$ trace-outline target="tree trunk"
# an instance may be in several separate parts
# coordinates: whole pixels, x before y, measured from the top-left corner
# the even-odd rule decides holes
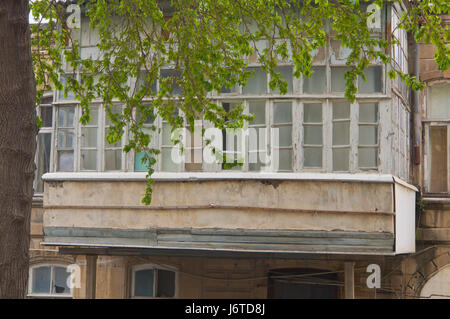
[[[34,159],[37,132],[35,102],[35,82],[33,73],[30,40],[30,29],[28,19],[29,9],[28,0],[0,0],[0,7],[0,298],[25,298],[28,276],[30,238],[29,234],[34,172],[35,168]]]

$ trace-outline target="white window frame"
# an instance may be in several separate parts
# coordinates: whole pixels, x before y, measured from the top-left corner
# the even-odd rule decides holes
[[[309,172],[326,172],[341,173],[332,170],[332,131],[331,106],[334,101],[345,100],[343,92],[331,92],[331,68],[344,66],[340,64],[331,64],[330,59],[312,66],[324,66],[326,83],[324,92],[316,94],[303,94],[303,87],[304,76],[297,79],[294,75],[292,81],[293,89],[291,93],[284,95],[271,91],[269,86],[270,74],[266,73],[266,93],[242,95],[243,86],[237,86],[237,92],[228,93],[212,92],[210,98],[217,103],[230,102],[244,103],[244,113],[248,114],[248,101],[265,99],[266,103],[266,124],[268,128],[274,127],[273,120],[273,103],[278,102],[285,102],[290,101],[292,105],[292,168],[290,172],[304,171]],[[323,136],[322,155],[322,167],[304,168],[303,121],[303,103],[322,103],[322,132]],[[382,100],[387,98],[384,94],[387,86],[385,75],[386,73],[385,66],[381,65],[382,69],[381,81],[382,85],[382,92],[370,94],[357,94],[357,100],[351,104],[349,170],[344,172],[368,171],[368,169],[358,167],[358,127],[359,123],[358,116],[358,100],[364,101],[369,99],[381,105]],[[105,171],[105,115],[103,103],[97,100],[92,102],[99,105],[100,118],[99,123],[99,137],[97,172]],[[80,148],[81,130],[80,124],[75,124],[76,136],[76,145],[74,149],[74,172],[81,172],[80,165],[81,146]],[[129,154],[123,153],[121,171],[135,171],[135,151]],[[163,125],[163,119],[158,115],[155,120],[156,132],[157,136],[153,138],[151,147],[162,149],[162,136],[159,132]],[[238,170],[244,172],[249,171],[248,136],[245,136],[244,165]],[[202,171],[234,171],[238,169],[226,170],[222,169],[220,164],[212,165],[205,163],[202,156]],[[68,105],[76,105],[76,120],[81,113],[80,106],[76,102],[64,100],[57,103],[57,106]],[[185,160],[187,154],[181,154],[182,159],[174,172],[183,172],[187,171]],[[272,129],[268,139],[268,154],[272,156],[274,149]],[[154,167],[155,171],[162,171],[162,151],[157,157],[157,163]],[[375,171],[380,171],[380,147],[380,136],[378,136],[378,167]],[[123,135],[122,145],[126,144],[129,132],[128,128]],[[56,170],[57,162],[55,157],[57,152],[52,155],[54,172]],[[283,62],[278,66],[289,66],[295,69],[292,62]],[[249,63],[248,68],[261,67],[258,63]],[[143,99],[143,104],[153,99],[149,97]],[[275,171],[272,161],[268,170]],[[380,134],[381,121],[378,121],[378,134]],[[161,68],[168,69],[174,68],[168,65]],[[158,91],[160,83],[158,79],[156,86]],[[208,128],[204,121],[202,121],[204,128]],[[247,121],[244,125],[244,129],[248,128]],[[58,116],[55,111],[55,121]],[[116,101],[112,103],[121,104]]]
[[[156,130],[153,131],[151,140],[148,147],[157,149],[159,145],[159,140],[158,136],[159,134],[158,132],[160,128],[159,121],[159,117],[160,116],[156,115],[154,121],[150,124],[144,123],[142,127],[147,128],[151,130],[151,126],[155,126]],[[127,169],[129,171],[141,172],[145,172],[147,170],[136,170],[136,164],[135,164],[137,152],[134,150],[128,154],[127,159],[128,166]],[[155,171],[159,171],[160,157],[160,153],[157,156],[157,161],[153,168]],[[133,112],[133,116],[136,120],[138,116],[136,108]],[[128,136],[131,137],[132,133],[128,129]]]
[[[126,170],[126,157],[127,157],[125,152],[123,152],[123,148],[128,138],[128,129],[129,128],[125,127],[120,143],[121,143],[121,147],[107,146],[106,138],[107,134],[107,130],[111,125],[106,125],[108,115],[107,114],[106,109],[104,104],[101,104],[99,116],[102,120],[101,122],[100,129],[102,130],[100,144],[101,146],[100,150],[101,154],[100,157],[100,161],[101,165],[99,171],[104,172],[117,172]],[[117,150],[120,148],[122,149],[121,164],[120,168],[116,170],[106,170],[106,163],[105,158],[106,160],[105,152],[108,150]],[[122,115],[124,106],[120,103],[113,103],[114,106],[121,106]]]
[[[53,106],[54,95],[53,92],[51,93],[44,94],[42,98],[52,98],[52,102],[50,104],[44,103],[46,104],[40,104],[36,109],[38,117],[42,119],[41,107],[50,107],[52,111],[52,123],[51,127],[43,127],[39,128],[39,131],[36,137],[36,145],[38,149],[39,145],[38,143],[40,134],[50,134],[50,149],[49,168],[48,172],[51,172],[53,167],[53,154],[55,150],[53,141],[54,137],[56,119],[55,114],[56,116],[55,109]],[[42,176],[38,176],[36,170],[36,175],[33,182],[34,196],[38,197],[43,196],[43,192],[36,192],[37,188],[37,180]],[[35,159],[35,163],[37,163],[38,159],[39,150],[36,148]]]
[[[82,130],[81,128],[85,126],[79,122],[82,111],[80,105],[75,103],[58,103],[54,105],[54,128],[54,133],[55,132],[52,144],[55,150],[52,155],[53,162],[52,165],[52,171],[57,172],[62,172],[58,170],[57,151],[56,147],[57,145],[57,132],[59,128],[56,123],[60,108],[65,107],[69,107],[71,106],[75,108],[74,117],[74,164],[74,168],[73,172],[108,172],[127,171],[127,153],[122,152],[121,168],[118,170],[105,171],[105,159],[106,133],[106,128],[105,124],[107,115],[105,111],[104,103],[94,102],[91,103],[98,107],[98,116],[99,118],[97,136],[97,170],[81,170],[81,153],[82,148],[81,146]],[[121,141],[123,147],[128,138],[128,129],[124,127],[124,132]],[[112,102],[116,105],[121,103]],[[109,146],[108,149],[112,149]]]
[[[358,131],[358,143],[356,151],[358,152],[358,160],[356,164],[358,169],[362,171],[378,171],[380,166],[380,149],[381,145],[380,141],[381,135],[380,137],[381,113],[381,101],[375,100],[367,99],[369,100],[357,100],[357,106],[355,112],[358,112],[358,123],[357,127]],[[377,167],[359,167],[359,148],[377,148]],[[367,103],[377,103],[377,122],[372,123],[361,122],[359,116],[360,104],[364,104]],[[377,143],[372,145],[364,145],[360,143],[359,138],[359,126],[368,126],[377,128]]]
[[[62,299],[73,298],[73,289],[69,287],[71,293],[57,294],[52,292],[52,284],[54,280],[54,275],[53,277],[55,267],[62,267],[67,269],[68,265],[64,264],[56,263],[42,263],[40,264],[35,264],[30,266],[29,269],[28,292],[27,297],[34,298],[60,298]],[[42,267],[50,267],[50,294],[44,293],[32,293],[33,273],[33,269]],[[68,277],[70,274],[68,271]]]
[[[58,126],[58,121],[60,109],[62,107],[74,107],[74,125],[72,129],[74,133],[73,146],[74,159],[73,160],[73,172],[79,171],[78,167],[79,159],[78,161],[79,152],[78,154],[79,137],[78,139],[79,133],[79,113],[78,109],[79,109],[78,105],[71,103],[66,103],[62,104],[58,104],[55,106],[56,108],[53,113],[55,117],[55,130],[53,142],[54,147],[53,158],[53,162],[54,168],[52,169],[56,172],[63,172],[58,169],[58,130],[60,129],[64,130],[66,128]]]
[[[98,124],[94,125],[89,124],[85,126],[80,123],[79,134],[80,134],[79,139],[77,137],[77,141],[79,141],[79,171],[87,172],[92,171],[96,172],[100,171],[101,163],[101,159],[102,155],[100,153],[103,149],[101,140],[102,140],[101,136],[102,136],[101,130],[103,126],[102,125],[102,114],[103,110],[101,105],[94,105],[98,108],[97,123]],[[94,148],[97,152],[97,156],[96,163],[97,170],[87,170],[81,168],[81,162],[82,162],[81,158],[83,150],[94,150]],[[95,148],[91,147],[83,147],[81,142],[82,138],[83,127],[88,128],[97,128],[97,145]],[[82,111],[80,111],[81,116]]]
[[[297,104],[295,100],[287,99],[276,99],[276,98],[269,101],[269,123],[268,127],[271,129],[270,134],[270,145],[271,155],[275,154],[275,152],[282,150],[291,150],[291,170],[282,170],[274,166],[275,164],[273,159],[271,162],[271,171],[276,172],[291,172],[295,171],[296,154],[294,154],[294,129],[295,123],[298,123],[298,120],[295,116],[295,111]],[[291,103],[291,123],[274,123],[274,104],[278,102],[285,103]],[[290,126],[292,134],[291,137],[291,146],[276,146],[274,141],[275,141],[274,131],[273,128],[287,127]]]
[[[325,172],[327,163],[327,153],[326,151],[329,144],[327,136],[328,136],[329,127],[327,119],[328,119],[329,113],[328,100],[311,100],[305,99],[298,103],[300,115],[299,118],[300,127],[298,131],[299,135],[299,147],[297,147],[299,162],[299,169],[303,171],[312,172]],[[322,126],[322,145],[320,146],[322,150],[322,160],[321,167],[304,167],[304,154],[305,148],[319,148],[318,145],[309,144],[305,144],[305,139],[304,134],[305,126]],[[305,123],[304,118],[304,110],[305,104],[320,104],[322,109],[322,122],[312,123],[309,122]]]

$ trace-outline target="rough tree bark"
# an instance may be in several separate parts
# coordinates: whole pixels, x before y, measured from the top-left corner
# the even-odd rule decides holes
[[[0,0],[0,7],[0,298],[25,298],[28,276],[28,256],[30,238],[29,234],[34,172],[35,167],[34,158],[37,131],[35,105],[35,82],[33,73],[30,40],[30,29],[28,19],[29,9],[28,0]]]

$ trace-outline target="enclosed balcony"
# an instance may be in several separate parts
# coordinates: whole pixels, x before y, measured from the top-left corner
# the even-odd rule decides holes
[[[51,173],[44,176],[46,191],[44,195],[44,245],[123,248],[143,248],[162,250],[182,251],[186,254],[227,252],[246,253],[276,253],[281,254],[320,253],[376,255],[390,255],[415,252],[415,188],[390,175],[293,173],[242,174],[237,173],[158,173],[154,175],[153,198],[150,207],[140,203],[145,189],[144,175],[140,173],[105,173],[99,174]]]

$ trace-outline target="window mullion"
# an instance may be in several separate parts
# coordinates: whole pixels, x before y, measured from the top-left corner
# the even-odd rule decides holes
[[[103,155],[103,143],[102,145],[103,140],[102,135],[102,131],[104,131],[103,121],[103,117],[100,115],[104,113],[103,106],[104,105],[100,104],[98,106],[98,113],[97,118],[98,116],[97,123],[97,160],[97,171],[103,171],[102,161]]]
[[[450,154],[450,123],[448,123],[447,126],[447,191],[450,192]]]
[[[50,266],[50,288],[49,292],[50,290],[50,295],[54,294],[53,293],[54,279],[54,267],[52,266]]]
[[[349,168],[350,172],[355,172],[358,167],[358,152],[359,130],[358,122],[359,114],[359,105],[356,101],[350,105],[350,150],[349,161],[350,159]]]
[[[122,148],[121,146],[122,153],[121,158],[122,156],[122,164],[121,171],[123,171],[128,172],[133,170],[129,170],[128,165],[129,161],[130,162],[127,158],[131,156],[131,152],[126,153],[124,152],[123,151],[125,145],[127,144],[128,138],[129,127],[128,123],[127,123],[124,128],[122,139]],[[123,114],[126,112],[122,109]],[[127,81],[131,81],[130,79]],[[126,107],[125,105],[123,108]]]
[[[152,296],[156,298],[158,295],[157,289],[158,285],[157,282],[158,284],[158,269],[156,268],[155,267],[153,271],[154,277],[153,285],[154,284],[153,293],[154,295]]]
[[[324,126],[323,130],[324,130],[323,138],[324,150],[323,162],[323,166],[326,172],[332,172],[333,168],[332,164],[332,130],[333,123],[332,118],[332,103],[327,99],[324,104],[323,120]]]
[[[426,189],[429,193],[431,189],[431,147],[430,134],[431,124],[429,123],[425,123],[424,127],[425,131],[424,142],[425,140],[425,146],[424,159],[426,170],[425,168],[424,176],[426,188]]]
[[[241,138],[241,157],[243,157],[244,161],[242,168],[242,171],[247,172],[249,171],[249,156],[248,152],[249,148],[249,125],[248,121],[244,121],[243,131],[243,135]],[[249,105],[248,100],[243,100],[244,108],[243,113],[246,114],[250,114],[249,109]],[[238,145],[238,149],[239,151],[239,147]],[[258,150],[258,145],[257,148]]]
[[[98,160],[97,164],[99,165],[99,172],[103,172],[105,168],[104,158],[105,150],[106,128],[105,124],[106,122],[106,110],[103,103],[99,107],[99,138],[99,153]]]
[[[54,150],[54,151],[51,156],[52,156],[52,165],[51,167],[53,172],[55,172],[58,170],[57,165],[57,155],[58,151],[57,150],[58,140],[58,135],[57,120],[56,120],[59,116],[59,108],[58,106],[55,110],[54,115],[55,115],[54,124],[54,130],[55,134],[53,134],[52,139],[52,150]]]
[[[157,123],[157,127],[158,137],[157,142],[158,140],[158,148],[160,151],[159,155],[158,153],[157,169],[158,171],[162,171],[162,142],[163,124],[162,126],[163,121],[160,115],[157,115],[156,121]]]
[[[292,146],[293,144],[294,159],[293,168],[294,172],[302,170],[304,166],[304,149],[302,145],[304,145],[304,136],[303,132],[304,126],[303,127],[304,111],[303,104],[298,100],[294,100],[293,102],[295,106],[293,114],[293,141]]]
[[[268,149],[270,153],[270,169],[273,173],[275,170],[275,163],[274,158],[275,150],[274,135],[273,137],[274,131],[272,128],[274,121],[274,110],[273,112],[274,105],[273,100],[268,100],[270,101],[266,104],[268,105],[268,109],[266,113],[267,118],[267,122],[266,123],[268,124],[267,129],[269,130],[268,139]]]
[[[81,107],[80,105],[76,105],[75,109],[74,122],[74,134],[76,138],[75,137],[74,142],[75,144],[73,148],[74,150],[74,171],[79,173],[80,169],[80,160],[79,160],[81,152],[80,151],[81,142],[80,144],[81,136],[81,128],[80,130],[81,125],[80,120],[79,122],[81,112],[80,111]]]

